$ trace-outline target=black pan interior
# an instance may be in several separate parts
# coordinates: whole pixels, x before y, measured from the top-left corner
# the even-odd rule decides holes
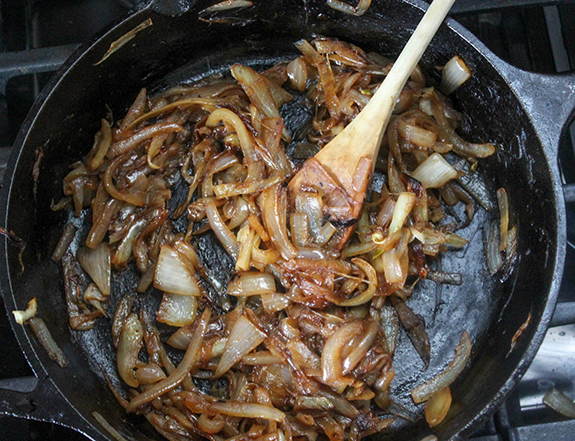
[[[230,64],[239,62],[254,66],[267,66],[298,53],[292,45],[298,39],[321,35],[339,38],[395,58],[423,12],[408,1],[377,0],[363,17],[349,17],[326,7],[323,1],[270,0],[239,12],[226,12],[217,16],[219,22],[198,21],[197,12],[206,6],[201,1],[179,16],[167,17],[145,9],[115,27],[68,65],[68,70],[52,82],[53,89],[43,94],[44,101],[35,106],[16,143],[22,146],[11,182],[6,225],[27,243],[21,268],[17,249],[7,249],[11,289],[17,307],[24,308],[30,297],[38,297],[39,311],[72,365],[63,371],[51,363],[41,349],[36,352],[57,385],[78,412],[90,421],[95,409],[122,433],[138,439],[160,439],[141,417],[127,416],[107,389],[100,368],[104,369],[118,385],[108,321],[102,318],[91,332],[80,333],[69,330],[64,300],[61,268],[49,259],[68,218],[66,214],[51,212],[50,203],[61,198],[61,182],[69,164],[85,156],[108,106],[120,118],[141,88],[157,91],[216,72],[226,72]],[[514,221],[519,227],[519,259],[510,277],[503,281],[488,274],[483,254],[483,227],[493,215],[479,209],[473,223],[461,234],[471,241],[466,250],[447,252],[438,263],[444,271],[462,272],[465,282],[459,287],[437,287],[432,281],[422,281],[409,303],[416,312],[426,317],[432,345],[432,362],[427,370],[403,333],[394,363],[397,375],[392,384],[393,393],[401,403],[415,410],[408,393],[412,387],[439,372],[451,358],[462,331],[466,329],[474,342],[471,364],[453,388],[453,405],[446,420],[433,431],[442,439],[461,439],[470,434],[483,415],[495,409],[512,386],[513,380],[528,364],[543,333],[538,328],[544,312],[555,268],[557,224],[550,167],[527,114],[487,56],[481,53],[466,34],[443,25],[420,64],[434,85],[440,77],[435,66],[442,65],[455,53],[462,56],[475,75],[452,96],[456,108],[465,115],[459,132],[472,141],[493,142],[499,147],[495,156],[483,161],[479,169],[493,191],[505,186],[510,198]],[[131,42],[97,66],[110,43],[149,17],[154,25],[140,32]],[[421,420],[415,424],[396,423],[404,427],[399,435],[378,436],[382,439],[417,439],[430,431]],[[130,271],[114,278],[111,308],[134,284]],[[299,106],[284,109],[288,125],[297,126],[306,116]],[[37,148],[44,152],[35,193],[32,173]],[[530,314],[532,320],[510,353],[511,339]],[[144,294],[155,306],[160,301],[158,292]],[[437,295],[441,301],[436,309]]]

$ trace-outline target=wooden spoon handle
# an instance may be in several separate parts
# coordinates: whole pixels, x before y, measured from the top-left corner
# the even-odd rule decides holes
[[[374,159],[374,165],[380,143],[401,90],[446,16],[455,0],[434,0],[428,9],[387,76],[377,91],[366,106],[344,130],[316,155],[316,159],[335,176],[337,176],[344,188],[350,188],[356,168],[361,158],[366,157]]]
[[[451,8],[455,0],[434,0],[424,15],[421,21],[410,38],[384,81],[370,101],[374,106],[379,108],[377,113],[383,115],[382,105],[390,106],[388,118],[392,111],[396,101],[407,80],[411,74]],[[392,95],[395,99],[389,105],[389,99]]]

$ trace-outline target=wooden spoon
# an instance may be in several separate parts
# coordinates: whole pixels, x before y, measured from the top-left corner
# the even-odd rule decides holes
[[[382,138],[397,100],[407,80],[449,11],[455,0],[434,0],[428,9],[387,76],[369,102],[350,124],[313,157],[307,160],[289,184],[291,190],[323,190],[327,194],[337,189],[341,193],[332,200],[332,204],[327,209],[330,213],[330,219],[340,226],[349,227],[354,224],[360,214],[367,189],[378,153]],[[347,227],[348,233],[339,236],[342,246],[353,230]]]

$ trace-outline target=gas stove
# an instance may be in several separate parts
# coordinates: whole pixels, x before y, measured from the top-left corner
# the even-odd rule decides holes
[[[137,0],[0,0],[0,179],[3,172],[19,127],[36,97],[51,75],[78,46],[100,30],[128,13],[130,9],[144,2]],[[562,143],[559,154],[567,201],[568,235],[566,263],[558,304],[551,326],[535,359],[518,387],[500,409],[471,439],[485,441],[532,441],[544,439],[566,441],[575,439],[575,421],[566,419],[542,403],[543,394],[551,387],[558,387],[573,399],[575,395],[575,124],[572,124]],[[575,2],[568,0],[456,0],[451,15],[472,32],[500,57],[519,68],[542,73],[564,72],[575,68],[575,33],[569,31],[575,29]],[[87,440],[84,436],[65,427],[0,415],[0,439],[5,441],[46,440]],[[12,378],[33,376],[12,333],[2,304],[0,306],[0,345],[3,349],[3,360],[0,365],[0,388],[9,388]]]

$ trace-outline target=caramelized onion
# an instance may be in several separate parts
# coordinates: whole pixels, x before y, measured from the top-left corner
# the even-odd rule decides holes
[[[271,240],[283,258],[287,260],[292,259],[297,255],[297,251],[289,239],[286,226],[287,198],[285,190],[277,184],[263,191],[261,195],[261,203],[263,220]]]
[[[117,366],[119,375],[125,383],[132,387],[137,387],[139,384],[136,378],[134,370],[138,360],[138,355],[141,349],[143,338],[143,327],[136,314],[132,313],[126,318],[120,334],[117,356]]]
[[[443,371],[428,381],[414,388],[411,393],[413,399],[415,403],[420,403],[429,399],[435,394],[452,383],[461,373],[465,367],[469,358],[471,350],[471,343],[467,331],[464,331],[459,344],[455,348],[456,352],[455,357]]]
[[[260,418],[278,422],[282,422],[285,418],[285,414],[281,411],[273,407],[265,405],[253,403],[244,403],[228,401],[224,402],[213,403],[209,406],[211,411],[226,415],[248,418]]]
[[[327,5],[334,9],[335,9],[350,15],[359,16],[363,15],[367,10],[371,4],[371,0],[359,0],[358,5],[354,7],[340,0],[327,0]]]
[[[266,335],[257,328],[249,319],[242,315],[237,321],[231,332],[225,347],[224,352],[215,372],[215,378],[219,378],[246,355],[264,341]]]
[[[160,253],[155,271],[154,284],[156,288],[169,293],[187,296],[200,296],[201,293],[195,277],[194,270],[184,256],[171,246],[165,244],[160,247]]]
[[[340,328],[327,339],[323,349],[321,358],[322,372],[322,381],[326,384],[338,389],[343,388],[353,383],[352,377],[344,377],[343,372],[343,361],[342,357],[344,349],[353,341],[353,339],[361,333],[363,329],[361,322],[353,322],[344,325]]]
[[[434,427],[440,423],[445,417],[451,405],[451,393],[449,387],[446,386],[433,395],[425,404],[424,413],[425,411],[425,418],[430,427]]]
[[[82,267],[90,276],[104,295],[110,295],[111,261],[109,246],[105,243],[101,243],[96,249],[92,249],[85,247],[81,247],[77,252],[77,258]]]
[[[115,307],[111,330],[118,371],[130,401],[119,394],[119,384],[110,387],[126,411],[140,413],[168,440],[288,441],[298,438],[356,441],[387,428],[394,418],[381,418],[385,412],[413,421],[418,417],[395,401],[405,388],[394,384],[395,373],[404,371],[392,364],[401,324],[426,365],[433,353],[424,320],[405,303],[410,296],[417,297],[417,280],[428,277],[434,281],[460,283],[460,275],[430,271],[428,257],[466,246],[469,232],[458,233],[472,221],[476,209],[472,196],[487,208],[492,200],[478,170],[479,159],[495,152],[492,144],[475,144],[463,139],[456,130],[462,118],[437,88],[427,87],[422,69],[416,66],[396,105],[376,164],[366,157],[359,161],[348,192],[313,156],[364,109],[390,68],[390,60],[340,40],[321,37],[295,43],[303,55],[281,62],[263,72],[237,63],[231,67],[232,78],[209,77],[191,84],[175,86],[153,97],[143,88],[122,121],[106,115],[86,157],[72,165],[62,184],[65,197],[56,208],[73,210],[75,226],[85,228],[84,218],[93,225],[76,255],[69,251],[77,229],[69,222],[53,257],[62,260],[66,304],[72,329],[86,331],[111,307]],[[450,406],[449,385],[465,366],[471,346],[465,332],[453,362],[439,375],[413,390],[413,400],[426,400],[425,413],[430,426],[440,423]],[[500,218],[485,230],[489,271],[501,271],[502,281],[510,275],[517,255],[517,227],[509,228],[509,208],[500,189]],[[200,12],[204,21],[244,21],[240,16],[213,14],[251,2],[229,0]],[[327,4],[356,15],[365,12],[370,2],[361,0],[356,7],[330,0]],[[374,167],[379,172],[364,206],[357,205],[356,196],[366,194]],[[310,159],[299,175],[291,158]],[[458,220],[463,205],[468,219]],[[441,222],[449,213],[457,222]],[[296,92],[298,102],[279,109],[294,98]],[[296,116],[284,122],[283,113]],[[290,146],[291,131],[297,142]]]
[[[126,409],[127,412],[133,412],[141,406],[153,400],[167,391],[172,389],[182,382],[192,369],[199,356],[208,322],[212,312],[206,308],[198,320],[199,322],[182,361],[175,371],[166,378],[155,384],[143,393],[138,395],[130,401]]]
[[[206,214],[212,230],[216,235],[226,250],[232,257],[237,258],[239,250],[239,247],[237,243],[237,239],[235,236],[224,223],[213,200],[209,200],[206,204]]]

